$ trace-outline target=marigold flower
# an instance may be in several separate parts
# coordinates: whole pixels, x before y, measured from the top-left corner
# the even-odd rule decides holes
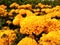
[[[16,8],[20,7],[19,6],[19,4],[18,4],[14,2],[15,3],[13,3],[8,7],[13,8],[15,7]]]
[[[17,15],[16,15],[13,21],[14,26],[15,25],[19,25],[21,20],[23,19],[21,15],[19,14]]]
[[[44,31],[46,33],[50,32],[51,31],[59,30],[60,28],[60,20],[54,19],[52,19],[46,16],[28,16],[30,17],[26,17],[23,21],[22,19],[20,23],[21,28],[20,29],[20,33],[25,34],[30,34],[34,33],[34,34],[38,35]],[[32,19],[33,19],[33,20],[32,21]]]
[[[49,5],[45,5],[41,3],[37,3],[39,4],[35,6],[37,7],[38,5],[38,7],[43,8],[49,8],[53,7]]]
[[[42,34],[42,36],[39,41],[39,45],[60,45],[60,30],[56,31],[52,31],[47,34]]]
[[[60,6],[56,5],[58,6],[51,8],[55,11],[59,11],[60,10]]]
[[[34,16],[35,14],[29,10],[26,10],[27,17],[28,16]]]
[[[8,14],[8,16],[13,16],[13,14],[15,11],[15,9],[14,9],[10,10],[10,12]]]
[[[26,16],[30,16],[35,14],[29,10],[21,9],[20,11],[19,9],[19,14],[24,15],[22,14],[26,14]]]
[[[28,4],[26,4],[26,8],[28,9],[32,9],[32,5]]]
[[[0,8],[0,16],[7,16],[7,12],[8,13],[6,9]]]
[[[45,27],[44,31],[47,33],[51,31],[60,30],[60,20],[54,19],[48,19],[50,20],[46,20],[45,24],[44,22],[45,26],[43,27]]]
[[[32,5],[28,4],[24,5],[21,5],[17,8],[20,9],[32,9]]]
[[[0,30],[0,44],[3,45],[11,45],[14,41],[16,39],[16,35],[14,31],[12,30]]]
[[[34,15],[32,16],[36,15],[29,10],[21,9],[20,11],[19,9],[19,14],[16,15],[13,21],[13,24],[16,25],[20,24],[21,19],[25,18],[29,16],[30,16]]]
[[[17,45],[37,45],[37,42],[33,39],[29,37],[26,37],[22,39]]]
[[[0,8],[6,9],[7,7],[8,6],[2,5],[0,5]]]
[[[42,12],[49,13],[53,12],[53,9],[45,8],[47,9],[41,9]]]
[[[56,17],[60,17],[60,11],[53,11],[55,12],[48,13],[45,15],[50,17],[50,18],[58,16]]]
[[[19,14],[21,14],[21,15],[26,13],[26,10],[25,9],[21,9],[20,11],[19,9]]]
[[[15,25],[18,25],[20,23],[20,19],[16,18],[13,20],[13,24]]]
[[[43,26],[45,22],[44,18],[42,17],[44,16],[38,17],[40,16],[30,16],[28,17],[27,17],[23,20],[21,20],[20,25],[21,26],[20,31],[22,34],[30,34],[35,33],[33,34],[39,35],[43,30],[44,26]],[[42,20],[43,20],[43,21],[42,22]]]
[[[46,6],[41,3],[38,3],[38,5],[40,8],[44,8]]]

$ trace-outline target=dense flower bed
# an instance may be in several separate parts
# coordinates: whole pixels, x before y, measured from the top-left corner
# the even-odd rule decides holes
[[[41,3],[38,3],[37,6],[36,4],[34,9],[33,7],[31,4],[27,4],[23,5],[25,4],[22,5],[18,4],[15,2],[13,3],[8,7],[4,5],[0,5],[0,45],[60,45],[60,6],[58,5],[54,7],[50,5],[45,4],[47,5],[45,5]]]

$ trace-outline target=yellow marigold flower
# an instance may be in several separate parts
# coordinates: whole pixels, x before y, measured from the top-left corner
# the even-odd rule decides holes
[[[26,14],[26,10],[25,9],[21,9],[20,11],[19,9],[19,14],[22,14],[20,15],[25,14]]]
[[[60,30],[56,31],[52,31],[47,34],[43,34],[39,41],[39,45],[60,45]]]
[[[15,25],[19,25],[21,20],[24,18],[19,14],[17,15],[16,15],[13,21],[14,26]]]
[[[54,12],[55,16],[56,16],[60,17],[60,11],[56,11]]]
[[[53,12],[53,9],[45,8],[47,9],[41,9],[42,13],[44,10],[44,12],[49,13]]]
[[[32,9],[32,5],[28,4],[26,4],[26,8],[31,9]]]
[[[17,8],[20,9],[32,9],[32,5],[28,4],[24,5],[21,5]]]
[[[18,25],[20,23],[21,17],[20,15],[16,15],[13,21],[14,26],[15,25]]]
[[[19,14],[22,14],[20,15],[25,14],[28,16],[33,15],[33,13],[29,10],[21,9],[20,11],[19,9]]]
[[[4,13],[5,12],[3,8],[0,8],[0,13]]]
[[[18,25],[20,23],[20,19],[16,18],[13,20],[13,24],[15,25]]]
[[[45,26],[45,32],[47,32],[47,33],[51,31],[59,30],[60,28],[60,20],[54,19],[48,19],[50,20],[46,20],[45,24],[44,22]]]
[[[15,11],[15,9],[14,9],[10,10],[10,12],[8,14],[8,16],[13,16],[13,14]]]
[[[56,17],[54,16],[60,17],[60,11],[53,11],[55,12],[48,13],[45,15],[51,17],[49,18]]]
[[[24,18],[24,20],[21,20],[20,25],[21,26],[20,31],[22,34],[30,34],[35,33],[33,34],[39,35],[43,30],[44,26],[43,26],[45,22],[44,17],[42,15],[41,17],[37,16],[31,16]]]
[[[37,45],[37,42],[33,39],[29,37],[26,37],[22,39],[17,45]]]
[[[16,25],[20,23],[20,20],[28,16],[36,15],[31,12],[30,10],[21,9],[21,10],[19,10],[19,14],[15,16],[15,18],[14,18],[13,23],[14,25]],[[24,16],[26,16],[24,17]]]
[[[7,7],[8,6],[2,5],[0,5],[0,8],[6,9]]]
[[[0,16],[7,16],[7,10],[2,8],[0,8]]]
[[[40,8],[44,8],[46,6],[41,3],[38,3],[38,5]]]
[[[8,40],[6,35],[5,38],[1,39],[3,38],[0,38],[0,45],[9,45],[8,41],[7,43]]]
[[[39,4],[35,6],[37,7],[44,8],[51,8],[53,6],[49,5],[45,5],[41,3],[37,3]]]
[[[10,6],[10,8],[14,8],[12,7],[18,8],[19,6],[19,4],[18,4],[14,2],[14,4],[13,2]]]
[[[60,10],[60,6],[56,5],[58,6],[51,8],[55,11],[56,11]]]
[[[13,20],[13,24],[16,25],[20,24],[21,19],[25,18],[25,17],[27,17],[27,16],[32,16],[33,15],[33,16],[36,14],[32,13],[30,10],[21,9],[21,10],[19,10],[19,14],[15,16],[14,20]],[[26,16],[24,17],[24,16]]]
[[[20,21],[20,27],[21,25],[20,32],[20,33],[25,34],[30,34],[34,33],[34,34],[38,35],[42,32],[45,31],[43,32],[47,33],[51,31],[59,30],[60,28],[60,20],[54,19],[48,18],[50,17],[42,16],[30,16],[28,17],[27,17],[23,20]],[[32,21],[32,19],[33,19],[33,20]]]
[[[29,10],[26,10],[26,12],[27,16],[31,16],[36,15]]]
[[[9,45],[7,44],[11,45],[14,41],[16,38],[16,33],[12,30],[0,30],[0,44],[3,45]]]

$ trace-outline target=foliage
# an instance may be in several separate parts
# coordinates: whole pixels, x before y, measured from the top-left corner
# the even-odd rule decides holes
[[[60,2],[59,4],[60,0],[57,1],[59,2],[54,1],[50,0],[52,1],[46,0],[42,1],[44,0],[36,0],[38,1],[34,0],[0,0],[0,4],[4,4],[8,6],[14,2],[17,2],[19,4],[25,4],[29,3],[33,5],[35,5],[40,2],[44,3],[45,4],[49,4],[53,5],[60,4]]]

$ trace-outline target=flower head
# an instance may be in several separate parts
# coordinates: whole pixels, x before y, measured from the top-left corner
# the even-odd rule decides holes
[[[37,42],[33,39],[29,37],[26,37],[22,39],[17,45],[37,45]]]
[[[39,41],[39,45],[60,45],[60,30],[56,31],[52,31],[47,34],[43,34]]]

